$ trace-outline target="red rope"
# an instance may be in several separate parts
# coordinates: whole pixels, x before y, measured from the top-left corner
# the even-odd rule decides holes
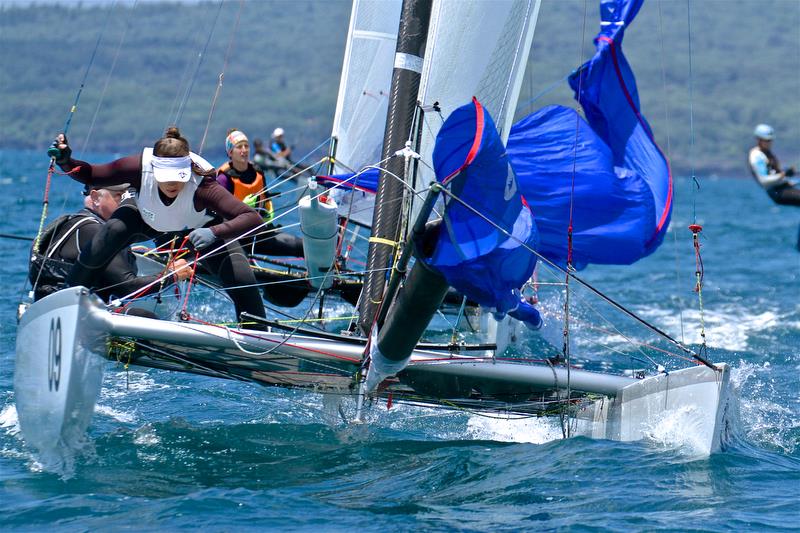
[[[696,283],[694,291],[699,293],[702,289],[704,274],[704,268],[700,250],[699,234],[702,232],[702,226],[697,224],[692,224],[688,227],[693,234],[693,244],[695,252],[696,266]]]
[[[158,277],[164,277],[169,270],[171,264],[176,258],[175,253],[179,252],[183,255],[188,252],[188,248],[184,248],[184,246],[188,240],[188,235],[175,252],[175,239],[171,239],[167,261],[164,268],[160,273]],[[127,309],[136,299],[147,293],[152,289],[152,285],[148,285],[132,295],[126,304],[113,310],[116,313],[121,313]],[[178,279],[175,278],[176,283],[175,288],[176,295],[179,295],[177,284]],[[159,289],[159,293],[163,286],[163,278]],[[194,274],[194,270],[193,268],[192,278]],[[184,302],[184,309],[186,304]],[[164,248],[166,251],[166,246]]]
[[[195,259],[191,267],[191,274],[189,279],[187,288],[186,293],[180,314],[181,320],[188,320],[190,316],[186,310],[188,305],[188,301],[191,291],[192,286],[196,271],[197,262],[200,255],[200,251],[196,251]],[[188,237],[186,237],[180,247],[182,247]]]

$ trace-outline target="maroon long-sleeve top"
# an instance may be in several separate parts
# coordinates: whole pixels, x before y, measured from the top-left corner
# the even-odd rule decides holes
[[[261,218],[256,211],[237,199],[212,177],[205,177],[194,193],[194,207],[198,211],[206,209],[215,213],[225,220],[221,223],[210,227],[215,236],[222,239],[234,239],[262,224]],[[137,190],[141,187],[142,164],[140,155],[131,155],[103,164],[92,164],[70,158],[68,163],[59,163],[62,170],[69,172],[72,178],[86,185],[98,188],[129,183],[131,187]],[[169,199],[162,197],[166,204]]]

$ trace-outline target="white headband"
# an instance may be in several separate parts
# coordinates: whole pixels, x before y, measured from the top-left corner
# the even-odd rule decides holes
[[[190,167],[192,162],[191,157],[187,155],[188,156],[174,157],[168,157],[152,156],[152,166],[160,168],[166,168],[177,169]]]
[[[191,171],[192,159],[189,155],[178,157],[165,157],[153,156],[151,161],[153,170],[153,174],[157,182],[187,182],[191,177]]]

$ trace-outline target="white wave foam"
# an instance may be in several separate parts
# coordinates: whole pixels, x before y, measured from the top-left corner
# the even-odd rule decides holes
[[[0,428],[3,428],[7,434],[12,436],[17,435],[20,431],[19,421],[16,406],[12,404],[5,407],[0,413]]]
[[[148,424],[136,430],[134,436],[133,444],[144,446],[158,446],[161,442],[161,437],[158,435],[153,426]]]
[[[704,427],[702,414],[696,406],[686,406],[680,409],[675,409],[665,412],[663,416],[653,421],[644,432],[646,440],[668,449],[674,449],[690,457],[707,457],[706,431]]]
[[[469,435],[476,440],[490,440],[495,441],[540,444],[561,439],[562,433],[560,426],[556,420],[543,417],[539,418],[513,419],[500,419],[474,415],[469,418],[467,425]]]
[[[149,373],[129,370],[114,372],[107,372],[104,381],[104,386],[101,391],[101,399],[125,397],[134,394],[139,394],[171,388],[168,384],[160,383],[153,379]]]
[[[748,349],[748,341],[751,335],[771,329],[781,324],[781,315],[774,310],[766,310],[760,313],[753,314],[746,307],[735,305],[727,305],[714,309],[706,309],[703,316],[708,346],[734,351],[743,351]],[[685,343],[698,344],[702,342],[700,325],[701,317],[698,309],[687,309],[682,312],[683,336],[681,325],[681,315],[672,310],[651,307],[640,310],[639,314],[660,326],[675,338],[683,338]]]
[[[97,404],[95,408],[95,412],[112,418],[117,421],[124,423],[134,423],[138,420],[134,414],[117,410],[107,405]]]
[[[731,371],[731,383],[740,399],[739,407],[742,429],[748,441],[783,451],[788,454],[794,454],[800,444],[796,439],[797,430],[800,426],[800,415],[789,406],[779,403],[780,397],[775,390],[772,365],[767,361],[760,365],[742,362]]]

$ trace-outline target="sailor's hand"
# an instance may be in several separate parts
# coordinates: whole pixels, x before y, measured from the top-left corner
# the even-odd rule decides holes
[[[257,205],[259,200],[258,196],[255,194],[249,194],[243,199],[243,203],[245,203],[248,207],[255,208],[256,208]]]
[[[176,281],[182,281],[190,278],[192,273],[192,269],[186,266],[189,263],[184,259],[178,259],[171,262],[168,266],[170,270],[171,270]]]
[[[196,250],[201,250],[213,244],[217,239],[210,228],[201,227],[196,229],[189,233],[188,238]]]
[[[795,175],[796,173],[795,167],[793,166],[789,166],[784,172],[785,177],[791,177]]]
[[[68,165],[71,155],[71,148],[70,148],[65,134],[59,133],[51,145],[47,152],[49,157],[54,158],[56,163],[60,166]]]

